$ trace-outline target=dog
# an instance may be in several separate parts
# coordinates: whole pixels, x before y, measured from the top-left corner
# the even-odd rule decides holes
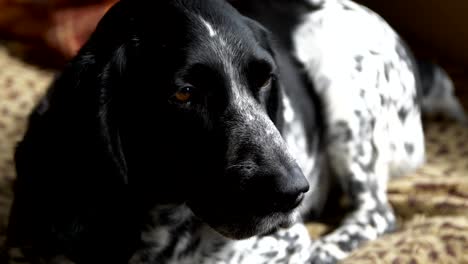
[[[381,18],[365,8],[347,0],[306,1],[273,1],[172,0],[144,1],[120,0],[104,17],[87,43],[57,78],[30,117],[28,130],[16,150],[17,179],[8,232],[8,248],[17,249],[32,263],[125,263],[138,264],[161,263],[333,263],[344,258],[363,242],[374,239],[395,228],[395,217],[385,195],[388,177],[405,174],[424,162],[424,139],[421,121],[421,99],[424,95],[417,64],[401,39]],[[333,186],[340,186],[354,208],[339,228],[318,240],[311,240],[303,221],[308,216],[319,217],[329,209],[325,207]],[[447,88],[430,81],[424,84],[428,90]]]

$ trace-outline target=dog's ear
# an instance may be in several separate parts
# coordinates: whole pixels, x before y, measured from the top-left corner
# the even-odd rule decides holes
[[[55,80],[47,94],[30,116],[28,129],[22,142],[18,145],[15,157],[18,177],[15,186],[15,198],[11,213],[9,231],[9,242],[11,246],[30,247],[35,249],[35,254],[43,256],[65,254],[79,258],[84,251],[105,250],[106,245],[112,246],[113,235],[125,236],[126,219],[125,202],[127,169],[119,135],[119,119],[116,115],[121,91],[129,82],[127,66],[135,55],[136,39],[132,26],[132,20],[123,6],[116,5],[102,20],[90,40]]]
[[[88,42],[79,53],[66,67],[52,85],[47,95],[37,108],[37,114],[44,117],[51,116],[56,117],[55,124],[51,121],[48,125],[52,127],[65,123],[69,125],[69,129],[62,131],[65,133],[54,139],[78,140],[79,136],[91,136],[97,138],[90,140],[96,143],[94,151],[99,152],[108,157],[111,162],[114,172],[123,183],[127,183],[127,169],[120,139],[118,115],[117,109],[120,100],[119,96],[129,81],[130,73],[127,69],[136,55],[136,49],[138,45],[137,33],[133,24],[131,15],[124,14],[125,10],[132,11],[117,4],[105,15]],[[93,134],[89,134],[85,131],[93,131]]]

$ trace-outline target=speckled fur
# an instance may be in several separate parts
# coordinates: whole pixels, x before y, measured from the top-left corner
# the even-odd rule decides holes
[[[303,23],[298,26],[294,34],[294,48],[296,56],[305,66],[310,77],[313,81],[325,108],[324,117],[327,129],[327,151],[330,167],[355,208],[339,228],[319,241],[313,259],[325,262],[343,258],[363,241],[374,239],[395,227],[395,218],[386,198],[386,188],[389,177],[403,175],[416,168],[424,162],[424,142],[417,90],[418,81],[417,70],[408,51],[396,33],[379,17],[370,11],[350,1],[337,1],[331,0],[325,2],[321,9],[306,15]]]

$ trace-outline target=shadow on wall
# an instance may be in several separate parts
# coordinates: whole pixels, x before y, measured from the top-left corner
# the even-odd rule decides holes
[[[50,54],[54,55],[61,61],[68,59],[74,55],[94,29],[97,22],[102,16],[117,0],[0,0],[0,39],[16,40],[12,48],[20,54],[27,54],[27,51],[35,51],[28,54],[40,55],[39,60],[43,59],[50,64]],[[445,1],[435,0],[356,0],[382,15],[410,44],[418,55],[433,59],[445,60],[468,67],[468,4],[467,0],[449,0]],[[53,52],[44,56],[44,47]]]

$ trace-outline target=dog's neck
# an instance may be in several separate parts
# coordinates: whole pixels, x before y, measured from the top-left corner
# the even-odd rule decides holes
[[[192,261],[196,259],[202,260],[205,256],[216,254],[222,254],[223,248],[230,243],[231,240],[219,234],[196,217],[186,205],[174,205],[156,206],[150,211],[146,225],[141,234],[141,247],[132,257],[129,263],[133,264],[140,263],[166,263],[175,260],[180,261],[188,257]]]

